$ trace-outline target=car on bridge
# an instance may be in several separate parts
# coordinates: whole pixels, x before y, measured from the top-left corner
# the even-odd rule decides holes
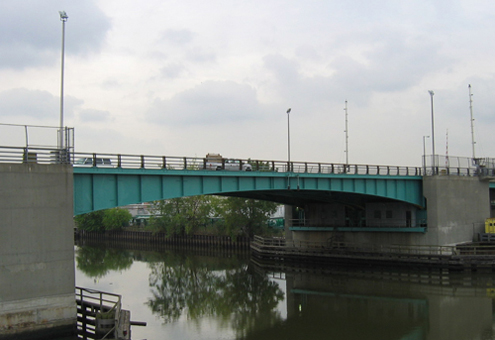
[[[208,170],[219,170],[238,171],[242,170],[243,171],[252,171],[252,165],[246,162],[241,162],[241,160],[235,159],[227,159],[223,158],[220,154],[211,153],[207,154],[205,159],[204,168]]]
[[[114,168],[110,158],[95,158],[93,162],[93,158],[89,157],[86,158],[80,158],[74,161],[73,166],[76,167],[94,167],[92,166],[101,167]]]

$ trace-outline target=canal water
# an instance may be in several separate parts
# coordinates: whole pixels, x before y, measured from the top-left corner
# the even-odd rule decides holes
[[[250,259],[249,253],[236,253],[195,250],[182,251],[167,249],[152,251],[110,248],[101,246],[76,246],[76,284],[81,287],[122,294],[123,308],[131,311],[131,320],[147,322],[147,327],[132,326],[132,340],[234,339],[298,339],[402,340],[425,339],[444,340],[471,339],[495,339],[494,323],[495,275],[486,273],[451,273],[439,271],[393,270],[385,268],[356,267],[350,268],[328,266],[324,268],[313,267],[282,268],[266,264],[262,265]]]

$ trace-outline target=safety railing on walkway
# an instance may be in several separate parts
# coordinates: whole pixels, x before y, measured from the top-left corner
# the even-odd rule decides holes
[[[0,163],[30,163],[47,164],[70,163],[77,167],[117,168],[130,169],[195,170],[202,170],[206,168],[206,158],[169,156],[141,155],[73,152],[68,154],[65,149],[59,150],[55,148],[33,147],[16,147],[0,146]],[[250,163],[252,171],[265,172],[288,172],[296,174],[306,173],[311,174],[380,175],[403,176],[422,176],[422,167],[375,165],[349,165],[333,163],[300,162],[272,161],[248,159],[235,159],[241,164]]]
[[[458,248],[454,246],[412,245],[385,245],[359,244],[335,241],[331,238],[325,241],[320,241],[286,240],[282,238],[264,238],[260,236],[254,236],[251,246],[258,249],[295,251],[300,250],[310,250],[343,251],[354,253],[399,254],[406,255],[433,255],[437,256],[446,255],[457,255],[461,253]],[[479,246],[474,246],[470,248],[470,253],[476,253],[476,248],[479,254],[483,247]]]
[[[78,334],[86,339],[115,339],[119,328],[119,324],[121,315],[121,296],[119,295],[80,287],[76,287],[76,301],[78,309],[77,328]]]
[[[344,220],[327,221],[323,222],[319,220],[303,219],[290,219],[290,226],[300,228],[335,228],[339,229],[352,228],[415,228],[420,227],[425,228],[427,227],[427,223],[426,219],[417,219],[395,218],[386,218],[385,216],[382,218],[364,218],[357,220],[346,219]]]
[[[72,149],[58,149],[54,147],[38,147],[34,146],[24,147],[0,146],[0,163],[30,163],[49,164],[70,163],[77,167],[121,168],[130,169],[195,170],[202,170],[207,169],[207,159],[198,157],[168,156],[119,154],[101,153],[72,152]],[[477,163],[469,162],[470,158],[451,157],[450,163],[433,166],[401,166],[379,165],[348,164],[290,161],[259,160],[253,159],[234,159],[240,164],[251,164],[251,171],[264,172],[277,172],[299,174],[325,174],[348,175],[426,176],[433,175],[480,176],[495,176],[495,161],[491,159],[477,159]]]

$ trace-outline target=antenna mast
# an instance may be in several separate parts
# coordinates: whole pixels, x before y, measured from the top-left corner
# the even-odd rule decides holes
[[[448,128],[446,131],[446,155],[445,164],[446,168],[449,168],[449,161],[448,144]]]
[[[474,128],[474,119],[473,115],[472,98],[471,88],[471,84],[468,84],[469,92],[470,113],[471,125],[472,146],[472,153],[473,161],[474,161],[476,157],[475,152],[475,147],[476,141],[475,143]]]
[[[346,157],[346,161],[345,163],[347,167],[348,163],[348,120],[347,103],[347,99],[345,102],[345,109],[344,107],[345,115],[345,141],[346,147],[345,151]]]

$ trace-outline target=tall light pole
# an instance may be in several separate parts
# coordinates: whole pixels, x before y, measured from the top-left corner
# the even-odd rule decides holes
[[[344,107],[345,115],[345,146],[346,162],[345,160],[346,169],[346,171],[349,163],[348,160],[348,117],[347,104],[347,100],[345,100],[345,109]]]
[[[432,135],[431,133],[432,141],[432,162],[433,174],[435,174],[436,173],[435,168],[436,164],[435,159],[436,156],[435,151],[435,141],[434,122],[434,106],[433,101],[434,91],[430,90],[427,92],[429,92],[431,99],[431,121]]]
[[[60,124],[59,139],[59,143],[58,148],[63,150],[64,146],[64,113],[63,115],[64,107],[64,69],[65,35],[65,24],[68,18],[68,17],[65,11],[59,11],[60,19],[62,22],[62,35],[61,58],[61,79],[60,102]]]
[[[430,136],[423,136],[423,171],[424,171],[423,175],[426,175],[426,151],[425,140],[426,138],[430,138]]]
[[[475,143],[474,126],[474,120],[473,113],[472,98],[473,94],[471,92],[471,84],[468,84],[469,93],[470,113],[471,127],[472,147],[472,152],[473,162],[476,162],[475,146],[476,142]]]
[[[288,129],[288,171],[290,171],[290,121],[289,117],[290,117],[291,108],[290,107],[287,111],[287,115]]]

